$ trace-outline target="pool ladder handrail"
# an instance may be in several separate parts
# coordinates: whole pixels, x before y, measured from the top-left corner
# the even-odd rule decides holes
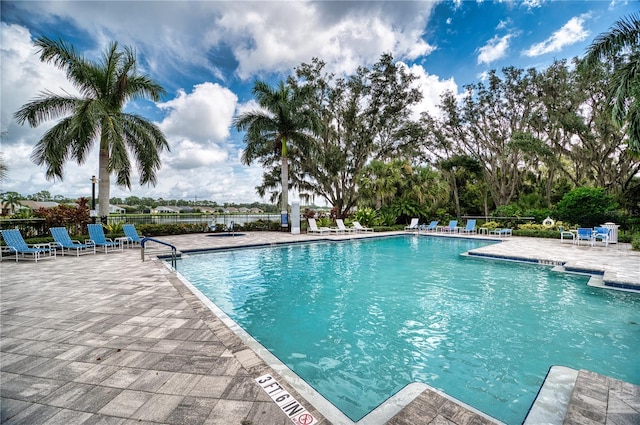
[[[154,238],[147,237],[142,238],[140,243],[141,247],[141,259],[144,263],[145,259],[145,243],[151,241],[171,248],[171,265],[175,270],[177,263],[177,247],[167,242],[162,241]]]

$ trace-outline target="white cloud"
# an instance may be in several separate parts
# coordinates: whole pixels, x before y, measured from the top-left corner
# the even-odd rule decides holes
[[[509,47],[509,41],[513,36],[512,34],[508,34],[501,37],[495,36],[487,42],[484,46],[479,49],[479,54],[477,59],[478,65],[483,63],[488,64],[504,57],[506,54]]]
[[[227,151],[215,144],[210,144],[204,147],[189,140],[183,140],[172,147],[172,153],[166,155],[166,158],[163,163],[173,168],[181,170],[210,166],[223,163],[228,159],[229,155]]]
[[[44,123],[34,130],[27,125],[19,125],[13,117],[14,113],[27,102],[34,99],[43,91],[49,90],[59,94],[67,93],[76,94],[77,90],[68,81],[63,71],[49,64],[43,63],[39,60],[35,46],[31,43],[31,35],[27,29],[18,25],[11,25],[1,22],[0,27],[2,41],[0,51],[2,58],[0,62],[1,72],[0,86],[2,95],[0,101],[1,108],[0,123],[2,131],[7,133],[7,139],[15,143],[24,142],[34,144],[52,123]]]
[[[435,2],[288,2],[276,1],[254,2],[161,2],[161,7],[149,7],[149,2],[20,2],[17,6],[43,19],[68,19],[101,43],[95,50],[96,55],[112,38],[123,44],[135,45],[139,53],[144,55],[153,74],[163,81],[169,81],[172,73],[185,69],[184,64],[195,65],[222,79],[228,73],[228,66],[236,66],[237,75],[244,80],[255,77],[265,72],[289,72],[293,67],[314,57],[321,57],[336,72],[352,72],[356,66],[373,63],[384,52],[390,52],[397,58],[411,59],[431,53],[433,47],[423,40],[423,32]],[[221,47],[228,49],[232,57],[222,58],[210,53]],[[100,3],[100,19],[95,19],[96,9]]]
[[[417,86],[423,94],[423,98],[419,104],[413,107],[412,116],[413,119],[419,119],[421,112],[426,112],[433,116],[437,116],[441,113],[438,107],[440,103],[440,96],[446,91],[452,91],[454,94],[458,92],[458,88],[453,78],[442,80],[436,75],[431,75],[420,65],[415,64],[407,69],[414,75],[418,77],[413,86]]]
[[[528,9],[537,8],[541,7],[545,0],[523,0],[522,5],[528,8]]]
[[[179,90],[177,97],[166,102],[156,105],[161,109],[169,111],[168,116],[158,125],[169,139],[186,138],[198,143],[217,142],[225,140],[229,137],[229,132],[237,102],[237,96],[229,89],[213,83],[207,82],[194,86],[193,92],[188,94],[183,90]]]
[[[505,19],[507,20],[500,20],[499,23],[496,28],[498,30],[507,28],[512,23],[510,18]]]
[[[523,54],[530,57],[534,57],[553,52],[559,52],[566,46],[571,45],[584,40],[589,36],[589,32],[583,27],[585,20],[590,16],[587,14],[571,18],[564,26],[555,32],[547,39],[542,42],[533,45],[528,49],[523,52]]]

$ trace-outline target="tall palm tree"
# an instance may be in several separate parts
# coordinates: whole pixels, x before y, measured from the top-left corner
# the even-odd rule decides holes
[[[246,131],[244,138],[246,145],[242,155],[242,162],[249,165],[255,161],[260,161],[265,168],[271,168],[276,166],[278,155],[281,163],[281,211],[288,211],[289,166],[288,157],[288,143],[293,144],[303,153],[310,142],[311,132],[315,127],[317,121],[309,109],[305,107],[306,93],[301,90],[294,90],[281,81],[277,87],[273,88],[263,81],[256,81],[252,92],[261,109],[246,112],[234,118],[234,125],[238,131]]]
[[[49,91],[41,93],[39,97],[25,105],[14,114],[20,125],[27,121],[33,128],[48,120],[63,117],[56,125],[47,131],[32,151],[32,160],[37,164],[46,166],[47,179],[63,178],[63,167],[66,160],[73,158],[80,165],[84,163],[94,142],[99,139],[99,215],[104,217],[109,214],[110,175],[115,172],[117,185],[131,189],[130,175],[132,166],[128,152],[132,155],[140,175],[140,184],[156,184],[156,171],[161,167],[160,154],[165,150],[169,151],[169,145],[159,128],[148,120],[135,114],[124,113],[123,109],[128,101],[143,98],[159,101],[164,89],[146,76],[137,74],[135,53],[128,47],[120,51],[115,41],[103,53],[101,60],[96,63],[89,61],[78,54],[72,46],[62,40],[55,41],[42,36],[34,42],[39,49],[41,61],[53,64],[66,72],[68,78],[80,92],[80,96],[57,95]]]
[[[616,123],[622,126],[625,121],[628,123],[629,147],[635,154],[640,154],[640,14],[632,14],[617,21],[610,30],[597,36],[587,50],[581,66],[586,69],[592,69],[598,66],[601,59],[612,58],[615,66],[612,81],[610,97],[613,103],[613,117]]]

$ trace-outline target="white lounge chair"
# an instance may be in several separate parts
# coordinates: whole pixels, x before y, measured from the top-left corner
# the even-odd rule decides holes
[[[352,227],[346,227],[343,220],[341,219],[336,219],[336,222],[337,228],[343,232],[347,232],[350,233],[355,231],[356,229]]]
[[[320,234],[329,233],[331,232],[330,228],[326,227],[318,227],[315,219],[313,218],[309,218],[308,221],[309,227],[307,231],[307,233]]]
[[[407,231],[416,231],[418,230],[419,222],[419,218],[413,218],[412,217],[411,222],[408,226],[406,226],[404,230]]]
[[[356,232],[372,232],[374,231],[373,228],[364,227],[357,221],[353,221],[352,224]]]

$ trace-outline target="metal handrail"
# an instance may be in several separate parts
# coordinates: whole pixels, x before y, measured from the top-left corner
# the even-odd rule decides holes
[[[167,242],[163,241],[153,238],[147,237],[143,237],[140,242],[141,248],[141,258],[144,263],[145,257],[145,246],[146,242],[150,241],[155,242],[159,244],[167,246],[171,248],[171,266],[175,269],[177,265],[177,247]]]

